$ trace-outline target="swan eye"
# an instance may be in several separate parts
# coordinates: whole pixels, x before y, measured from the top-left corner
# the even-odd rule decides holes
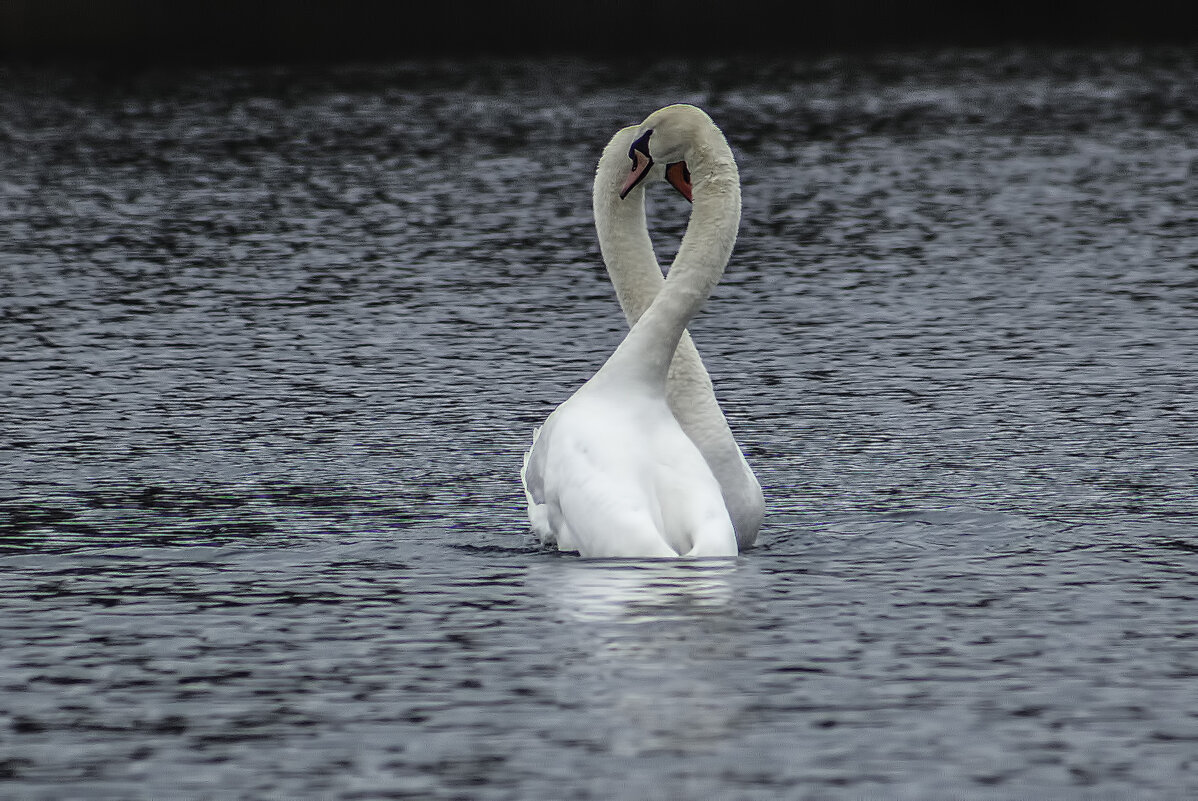
[[[636,153],[638,151],[647,157],[651,157],[649,149],[649,140],[654,130],[651,129],[646,132],[632,144],[629,150],[629,157],[635,164],[636,160]]]

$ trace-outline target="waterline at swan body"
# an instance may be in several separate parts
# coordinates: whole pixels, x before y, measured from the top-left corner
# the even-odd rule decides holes
[[[620,188],[606,187],[624,201],[661,165],[690,177],[682,188],[694,198],[691,218],[669,276],[615,352],[589,381],[552,413],[535,436],[522,473],[533,531],[546,543],[590,557],[732,556],[738,553],[737,536],[718,481],[703,454],[680,425],[667,399],[667,376],[689,319],[698,311],[721,276],[735,241],[740,215],[740,187],[735,162],[724,136],[704,112],[692,106],[670,106],[653,113],[637,129],[627,154],[629,169]]]

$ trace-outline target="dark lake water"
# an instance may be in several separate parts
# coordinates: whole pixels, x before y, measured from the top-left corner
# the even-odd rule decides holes
[[[611,64],[577,61],[445,62],[323,69],[186,70],[125,74],[7,67],[0,80],[0,792],[13,799],[1011,799],[1184,799],[1198,796],[1198,58],[1192,50],[933,52],[791,61]],[[730,563],[593,562],[541,550],[528,536],[517,470],[534,425],[590,375],[620,340],[625,327],[599,258],[590,216],[590,182],[601,147],[616,129],[675,101],[702,104],[725,130],[740,163],[746,214],[727,277],[692,328],[733,426],[765,488],[769,512],[757,547]],[[650,202],[659,255],[672,254],[688,209],[660,187]]]

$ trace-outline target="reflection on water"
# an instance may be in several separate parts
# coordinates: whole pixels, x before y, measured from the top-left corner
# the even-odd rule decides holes
[[[577,702],[587,704],[602,720],[613,753],[625,758],[668,754],[687,755],[713,752],[725,743],[734,725],[737,707],[727,699],[731,687],[719,668],[737,637],[733,580],[738,572],[754,570],[731,559],[678,562],[560,561],[530,568],[529,583],[545,594],[548,604],[572,630],[571,637],[582,658],[565,665],[557,680]]]
[[[563,616],[582,622],[604,622],[632,624],[689,620],[697,615],[722,613],[734,602],[729,577],[739,568],[735,560],[710,560],[645,562],[589,560],[552,565],[550,569],[534,565],[529,578],[538,577],[551,603]]]

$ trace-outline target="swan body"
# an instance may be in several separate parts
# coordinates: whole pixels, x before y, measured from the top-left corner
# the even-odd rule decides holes
[[[765,513],[763,491],[732,433],[715,396],[712,382],[688,331],[684,332],[674,355],[667,379],[667,400],[681,428],[700,450],[720,485],[724,502],[733,524],[740,551],[754,544]],[[628,150],[636,139],[637,125],[618,131],[606,147],[599,162],[594,187],[593,206],[601,253],[629,325],[634,325],[659,292],[665,280],[653,250],[646,223],[644,185],[663,176],[664,167],[656,164],[650,177],[621,200],[618,192],[628,172]]]
[[[622,202],[639,189],[640,218],[643,229],[643,179],[667,164],[667,172],[681,163],[691,176],[685,190],[693,193],[694,211],[669,276],[651,296],[622,343],[595,375],[553,413],[536,433],[522,472],[533,530],[544,542],[591,557],[734,556],[738,551],[738,537],[719,481],[701,450],[678,422],[667,395],[667,378],[686,325],[721,277],[735,241],[740,215],[740,187],[735,161],[723,135],[706,114],[693,106],[669,106],[650,115],[633,133],[628,155],[633,166],[618,189],[610,183],[596,189]]]

